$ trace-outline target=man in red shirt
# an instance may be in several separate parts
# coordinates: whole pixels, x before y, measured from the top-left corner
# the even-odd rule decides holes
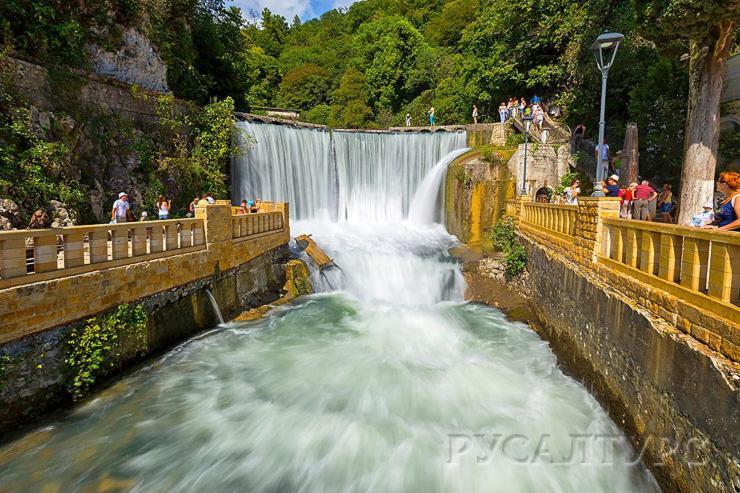
[[[650,213],[649,202],[655,199],[658,194],[649,184],[648,180],[643,180],[640,185],[636,186],[634,192],[633,211],[632,218],[634,219],[651,221]]]

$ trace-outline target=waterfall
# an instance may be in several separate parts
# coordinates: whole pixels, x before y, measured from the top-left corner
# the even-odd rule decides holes
[[[443,223],[443,190],[442,183],[447,171],[447,167],[458,157],[469,150],[465,148],[453,151],[440,160],[420,185],[413,198],[409,212],[409,221],[419,224],[424,224]]]
[[[419,185],[436,163],[451,152],[465,147],[467,135],[463,132],[407,133],[336,131],[297,128],[240,121],[236,134],[237,142],[243,152],[232,160],[232,186],[234,203],[245,199],[257,199],[290,202],[293,217],[297,219],[328,219],[335,221],[383,223],[403,220],[407,218],[412,199]]]
[[[213,308],[214,312],[217,316],[220,324],[223,325],[225,322],[223,316],[216,300],[210,289],[205,289],[205,292],[210,301]]]

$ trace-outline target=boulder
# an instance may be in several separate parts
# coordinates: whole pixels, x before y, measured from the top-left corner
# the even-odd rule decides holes
[[[66,205],[59,201],[51,200],[49,205],[49,209],[51,220],[51,228],[55,228],[68,227],[76,225],[78,221],[77,213],[71,209],[67,209]]]
[[[19,207],[10,199],[0,199],[0,230],[10,230],[23,227],[23,221],[21,216]]]

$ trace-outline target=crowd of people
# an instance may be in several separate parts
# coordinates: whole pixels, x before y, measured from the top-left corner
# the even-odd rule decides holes
[[[619,218],[650,221],[673,222],[672,218],[676,205],[671,185],[664,182],[659,193],[647,179],[625,185],[619,185],[619,175],[613,174],[603,183],[603,189],[606,196],[620,198]],[[721,173],[717,182],[718,202],[711,201],[704,204],[701,210],[692,215],[689,226],[708,228],[715,228],[722,231],[740,230],[740,173],[733,171],[726,171]],[[567,204],[577,204],[581,191],[580,180],[576,179],[562,192],[562,201]]]
[[[533,116],[533,123],[538,130],[542,132],[545,116],[545,110],[540,97],[535,95],[531,100],[529,105],[524,97],[518,99],[513,97],[507,101],[501,102],[498,109],[500,122],[503,123],[512,118],[528,116]]]
[[[129,197],[127,192],[120,192],[117,199],[113,204],[111,211],[111,224],[141,221],[146,221],[150,218],[147,211],[142,211],[137,220],[134,215]],[[160,195],[154,205],[159,220],[167,220],[171,218],[172,208],[172,201],[163,195]],[[215,204],[217,200],[209,193],[204,193],[199,196],[195,196],[188,206],[186,217],[194,217],[196,207],[206,205]],[[243,200],[239,210],[239,214],[254,213],[259,212],[260,208],[260,200],[252,201]],[[34,215],[32,222],[41,223],[42,221]]]

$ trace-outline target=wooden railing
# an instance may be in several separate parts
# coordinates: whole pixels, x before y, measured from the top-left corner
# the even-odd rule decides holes
[[[0,288],[44,280],[68,274],[72,275],[93,269],[98,269],[138,262],[147,258],[179,253],[205,248],[204,222],[200,219],[178,219],[172,220],[72,227],[53,229],[27,230],[0,232]]]
[[[740,234],[688,227],[622,219],[605,218],[600,260],[616,262],[663,281],[669,290],[672,285],[697,294],[702,294],[725,303],[740,305]]]
[[[237,239],[248,238],[253,236],[277,231],[281,231],[284,227],[284,220],[282,212],[262,212],[258,213],[237,215],[232,216],[232,238]]]
[[[566,205],[542,203],[522,203],[521,221],[523,224],[546,230],[550,233],[555,233],[560,236],[574,237],[575,233],[575,227],[577,211],[577,205]]]

